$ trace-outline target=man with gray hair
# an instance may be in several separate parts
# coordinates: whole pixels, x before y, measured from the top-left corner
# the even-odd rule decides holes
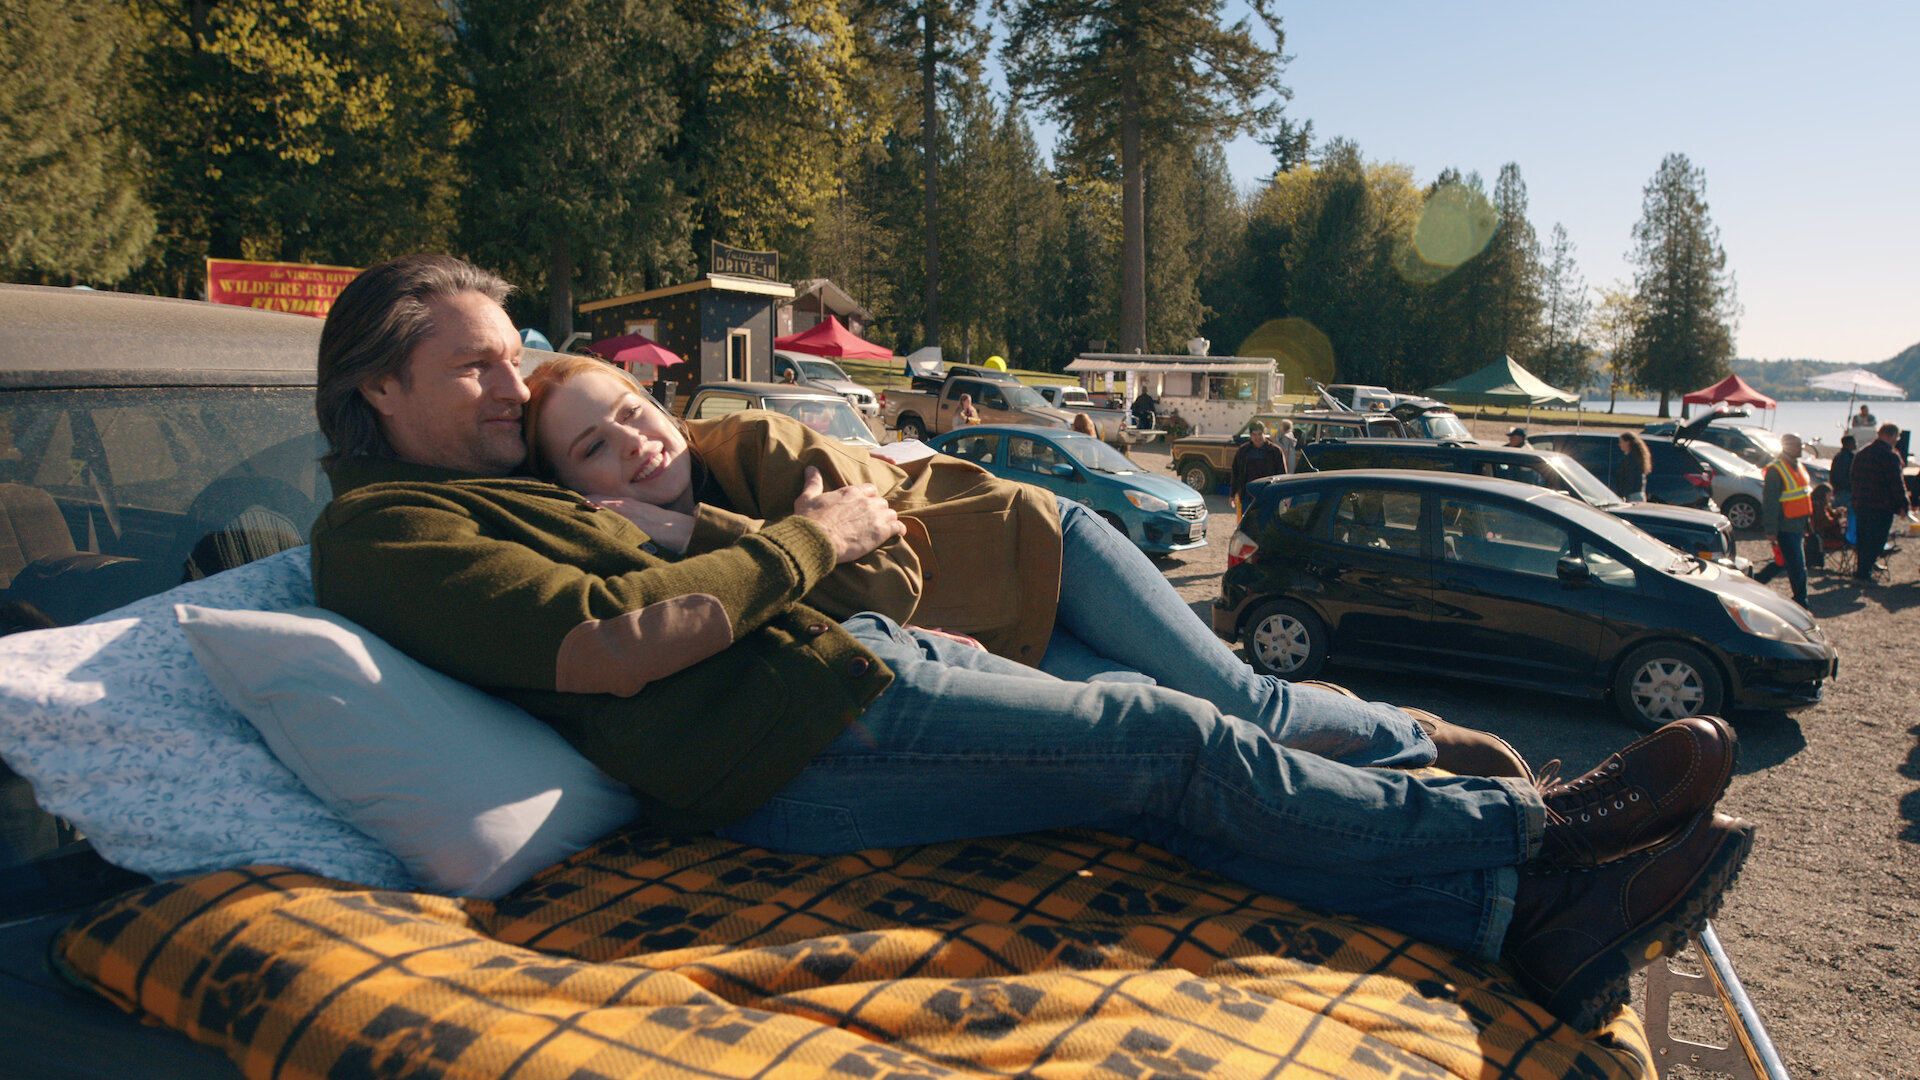
[[[1812,512],[1812,485],[1807,469],[1800,461],[1803,444],[1800,435],[1789,433],[1781,437],[1782,453],[1765,469],[1762,498],[1762,530],[1774,539],[1775,560],[1756,575],[1756,580],[1767,583],[1783,568],[1787,574],[1793,599],[1803,607],[1808,605],[1808,581],[1805,548],[1805,536]]]

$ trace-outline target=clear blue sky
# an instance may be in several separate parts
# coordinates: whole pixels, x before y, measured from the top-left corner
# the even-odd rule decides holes
[[[1681,151],[1706,172],[1708,200],[1745,308],[1736,337],[1739,355],[1772,359],[1795,357],[1862,363],[1884,360],[1920,338],[1920,3],[1868,2],[1753,3],[1623,0],[1574,4],[1513,0],[1323,0],[1278,5],[1293,61],[1282,80],[1295,91],[1290,115],[1314,121],[1316,138],[1349,137],[1369,159],[1403,162],[1423,184],[1449,164],[1492,180],[1505,162],[1518,162],[1529,189],[1531,218],[1544,243],[1555,222],[1566,225],[1590,285],[1631,278],[1626,260],[1645,185],[1667,152]],[[1271,172],[1271,155],[1249,138],[1228,147],[1230,166],[1244,188]]]

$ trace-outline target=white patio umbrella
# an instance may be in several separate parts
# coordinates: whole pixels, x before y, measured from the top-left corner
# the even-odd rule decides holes
[[[1850,419],[1853,415],[1855,398],[1862,397],[1904,399],[1908,395],[1904,388],[1866,370],[1854,368],[1809,378],[1808,383],[1810,387],[1837,391],[1844,390],[1850,394],[1846,413]]]

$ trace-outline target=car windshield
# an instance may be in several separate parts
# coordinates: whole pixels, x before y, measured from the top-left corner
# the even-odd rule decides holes
[[[1573,494],[1591,505],[1598,506],[1622,505],[1623,500],[1581,464],[1566,454],[1556,452],[1544,454],[1543,458],[1556,469]]]
[[[1453,439],[1471,441],[1473,437],[1469,429],[1457,415],[1450,413],[1430,413],[1423,414],[1416,419],[1414,426],[1419,430],[1424,432],[1425,437],[1437,439]]]
[[[0,551],[0,632],[36,625],[68,625],[182,583],[300,544],[332,492],[317,463],[324,448],[316,429],[311,388],[197,387],[20,391],[0,394],[0,511],[20,542]]]
[[[1091,436],[1075,434],[1057,436],[1059,446],[1084,467],[1097,472],[1120,475],[1131,474],[1139,471],[1139,465],[1106,443]]]
[[[1004,392],[1010,409],[1049,408],[1049,404],[1036,390],[1021,383],[1009,382],[995,382],[994,386]]]
[[[809,379],[851,381],[843,370],[830,361],[818,360],[798,361],[798,365]]]
[[[1618,517],[1561,493],[1548,492],[1535,498],[1536,505],[1552,508],[1644,565],[1657,570],[1676,572],[1692,569],[1694,562],[1691,558]]]
[[[1687,442],[1687,447],[1712,466],[1715,471],[1729,476],[1750,478],[1760,476],[1760,470],[1735,454],[1715,445],[1696,440]]]
[[[845,398],[822,396],[768,397],[764,407],[791,416],[818,432],[842,440],[872,444],[874,440],[872,434]]]

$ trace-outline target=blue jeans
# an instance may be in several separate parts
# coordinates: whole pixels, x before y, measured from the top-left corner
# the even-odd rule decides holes
[[[1040,667],[1046,672],[1071,681],[1149,681],[1207,700],[1224,714],[1255,723],[1283,746],[1354,765],[1413,767],[1431,764],[1436,753],[1430,738],[1408,715],[1387,703],[1359,701],[1318,687],[1300,686],[1255,672],[1205,625],[1144,554],[1103,519],[1080,503],[1060,499],[1063,546],[1062,580],[1055,632]]]
[[[1755,575],[1755,579],[1763,583],[1769,582],[1781,568],[1785,570],[1794,600],[1804,607],[1808,601],[1808,576],[1806,546],[1806,534],[1802,532],[1778,532],[1774,538],[1782,560],[1778,563],[1771,563]]]
[[[1511,919],[1517,866],[1538,851],[1545,810],[1531,785],[1516,780],[1461,777],[1420,779],[1398,771],[1352,767],[1282,746],[1261,726],[1223,715],[1206,701],[1161,687],[1123,682],[1071,683],[865,612],[843,625],[893,670],[895,680],[846,731],[771,801],[720,835],[761,847],[823,854],[1069,827],[1094,827],[1139,837],[1260,890],[1313,907],[1357,915],[1436,943],[1495,959]]]

